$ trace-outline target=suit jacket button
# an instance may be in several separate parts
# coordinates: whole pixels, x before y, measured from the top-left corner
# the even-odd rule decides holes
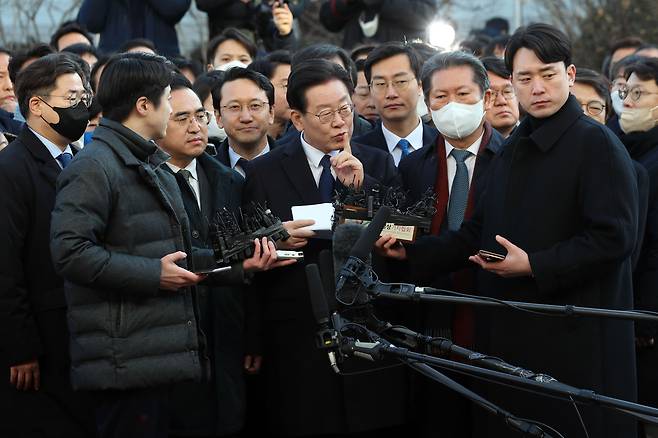
[[[192,236],[194,239],[198,239],[200,237],[200,233],[196,230],[193,230],[192,232]]]

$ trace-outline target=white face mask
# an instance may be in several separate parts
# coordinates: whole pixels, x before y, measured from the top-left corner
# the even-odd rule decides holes
[[[432,110],[432,119],[436,127],[443,136],[447,138],[456,139],[460,140],[472,134],[480,125],[485,114],[483,100],[483,99],[474,104],[465,104],[452,101],[438,110]]]
[[[362,31],[365,37],[369,38],[373,37],[376,33],[378,28],[379,16],[378,14],[375,14],[373,18],[369,21],[365,21],[366,19],[366,14],[364,11],[359,17],[358,21]]]
[[[231,68],[236,67],[247,68],[248,65],[238,60],[234,60],[216,67],[215,70],[225,71],[229,70]]]
[[[618,116],[622,116],[621,115],[624,110],[624,106],[623,101],[619,95],[618,89],[611,92],[611,98],[612,106],[615,112]]]
[[[224,129],[218,126],[215,115],[211,115],[210,120],[210,122],[208,126],[208,136],[210,137],[214,137],[219,138],[222,142],[227,136]]]

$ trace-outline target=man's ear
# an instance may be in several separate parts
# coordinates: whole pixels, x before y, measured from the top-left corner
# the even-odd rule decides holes
[[[36,96],[32,96],[29,100],[28,104],[30,113],[37,117],[41,117],[42,113],[42,109],[41,105],[45,105],[44,104],[40,98]],[[30,114],[26,114],[25,117],[26,117]]]
[[[575,81],[576,73],[576,69],[575,65],[572,64],[567,67],[566,71],[568,78],[570,87],[574,85]]]
[[[484,94],[483,98],[484,102],[484,110],[486,111],[490,110],[493,106],[494,102],[493,93],[491,89],[487,89]]]
[[[135,103],[135,109],[140,116],[145,116],[147,115],[150,108],[148,107],[152,104],[151,103],[145,96],[140,96]]]
[[[296,129],[301,133],[304,129],[303,117],[301,112],[295,109],[291,109],[291,120]]]
[[[224,126],[222,122],[221,112],[218,110],[214,110],[213,115],[216,119],[216,121],[219,127],[223,129],[224,129]]]

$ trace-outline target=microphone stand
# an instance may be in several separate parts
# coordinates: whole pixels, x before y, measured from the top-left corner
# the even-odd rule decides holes
[[[351,322],[341,317],[338,312],[334,312],[331,317],[335,332],[335,337],[341,357],[354,356],[373,361],[382,360],[387,354],[393,354],[402,362],[429,378],[453,390],[490,413],[502,418],[506,425],[528,437],[563,438],[561,434],[548,426],[531,420],[517,417],[489,401],[426,364],[424,360],[420,360],[392,352],[399,351],[409,351],[405,349],[399,349],[373,332],[362,326]],[[363,342],[342,335],[341,331],[348,326],[357,326],[376,342]],[[550,434],[542,428],[550,429],[555,435]]]
[[[337,298],[342,304],[350,305],[356,302],[366,302],[371,298],[381,297],[401,301],[430,302],[462,304],[519,309],[546,313],[557,316],[580,316],[603,317],[617,319],[658,322],[658,313],[643,311],[619,310],[575,306],[571,305],[554,305],[502,300],[465,294],[443,289],[439,289],[428,287],[417,287],[413,284],[403,283],[384,283],[379,280],[376,274],[369,265],[354,257],[350,257],[342,269],[336,291]],[[341,289],[349,285],[349,289],[357,290],[352,300],[347,299],[341,295]],[[361,291],[368,295],[364,297]]]

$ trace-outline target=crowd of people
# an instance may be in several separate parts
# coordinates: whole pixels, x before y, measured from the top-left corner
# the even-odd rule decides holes
[[[373,261],[381,278],[515,301],[658,311],[658,48],[634,36],[614,42],[600,72],[577,66],[568,37],[555,27],[541,23],[471,39],[450,51],[423,42],[425,21],[438,7],[435,1],[333,0],[323,2],[318,20],[331,31],[344,31],[344,48],[324,43],[302,47],[294,23],[305,1],[197,1],[197,8],[208,13],[210,36],[203,64],[180,54],[175,27],[191,2],[116,2],[84,0],[76,21],[63,23],[49,41],[20,51],[0,50],[0,362],[6,379],[0,392],[0,437],[45,437],[373,436],[383,434],[453,437],[509,437],[504,421],[395,361],[373,364],[351,358],[335,374],[315,339],[317,330],[304,268],[333,246],[309,218],[293,218],[292,207],[332,202],[337,189],[401,188],[411,204],[434,192],[436,203],[430,232],[409,243],[384,233],[373,247]],[[652,406],[658,405],[656,324],[593,318],[559,318],[457,305],[395,304],[379,301],[373,305],[377,315],[435,338],[444,338],[583,389]],[[658,429],[622,414],[458,376],[457,381],[516,415],[550,425],[564,436],[658,437]],[[257,205],[267,206],[283,223],[289,237],[283,240],[254,239],[254,255],[215,274],[200,273],[217,267],[210,225],[221,211],[238,216]],[[277,258],[277,250],[304,251],[304,261]],[[484,259],[478,250],[503,254],[503,260]]]

